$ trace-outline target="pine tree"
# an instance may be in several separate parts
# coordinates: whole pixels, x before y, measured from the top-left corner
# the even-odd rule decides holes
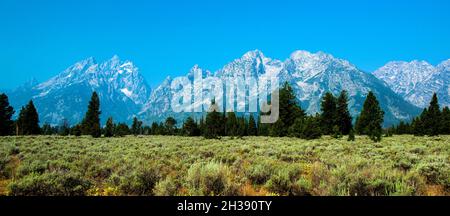
[[[97,138],[101,136],[100,120],[100,101],[98,96],[96,92],[94,91],[89,102],[88,109],[83,120],[82,125],[83,134],[86,135],[90,135],[95,138]]]
[[[346,140],[351,141],[355,141],[355,134],[353,129],[350,129],[348,136],[348,139]]]
[[[30,101],[26,106],[22,108],[19,114],[19,117],[17,121],[18,126],[20,135],[35,135],[40,134],[39,119],[39,117],[36,109],[32,101],[30,99]]]
[[[449,135],[450,133],[450,111],[449,107],[444,107],[443,111],[442,112],[441,129],[441,133],[444,134]]]
[[[79,124],[76,125],[71,128],[71,134],[75,136],[77,136],[77,137],[82,135],[82,126]]]
[[[239,117],[238,120],[238,134],[236,134],[240,137],[247,136],[247,122],[245,118],[246,117]]]
[[[441,128],[440,122],[441,124],[441,114],[436,93],[434,93],[426,114],[424,114],[422,119],[424,130],[425,128],[425,134],[431,136],[438,136]]]
[[[253,114],[250,114],[248,122],[248,130],[247,132],[249,136],[256,136],[258,135],[257,132],[258,131],[256,125],[255,120],[253,116]]]
[[[204,137],[208,139],[215,139],[219,138],[222,134],[224,126],[223,117],[221,113],[217,112],[217,104],[216,106],[214,99],[208,112],[206,117],[205,124]]]
[[[151,134],[154,135],[159,135],[158,124],[157,122],[153,122],[151,125]]]
[[[104,136],[106,137],[110,137],[114,136],[114,127],[115,127],[113,122],[113,118],[111,117],[110,116],[107,120],[105,128],[105,132]]]
[[[270,130],[270,124],[261,123],[261,118],[259,114],[258,119],[257,125],[258,124],[257,129],[258,133],[257,131],[258,136],[269,136]]]
[[[58,134],[61,136],[66,136],[70,134],[70,127],[69,123],[67,119],[63,119],[60,126],[59,126],[58,130]]]
[[[357,132],[360,134],[368,135],[370,139],[376,142],[381,141],[382,130],[382,126],[384,115],[384,113],[381,108],[378,101],[373,93],[370,91],[367,96],[362,109],[360,115],[356,124]]]
[[[12,119],[11,119],[13,115],[15,112],[12,106],[10,106],[8,98],[6,94],[0,94],[0,136],[3,136],[12,135],[14,130],[14,123]]]
[[[422,123],[421,117],[417,117],[415,118],[414,118],[411,124],[411,128],[412,132],[415,136],[424,136],[425,134],[425,130],[423,126],[423,121]],[[427,110],[427,109],[424,109],[421,116],[428,111]]]
[[[165,121],[165,125],[166,135],[175,135],[176,126],[177,122],[173,117],[167,117]]]
[[[130,130],[127,124],[123,123],[119,123],[115,128],[115,134],[114,132],[115,136],[117,136],[122,137],[130,134]]]
[[[279,91],[279,119],[275,123],[270,126],[270,135],[280,137],[288,135],[288,130],[294,123],[297,118],[304,118],[306,115],[299,105],[292,88],[286,81],[283,86]]]
[[[289,135],[295,137],[308,140],[313,139],[317,139],[321,137],[322,133],[321,124],[320,125],[321,120],[321,116],[312,117],[314,116],[306,116],[308,117],[301,118],[297,118],[293,125],[289,128]]]
[[[131,129],[131,133],[136,136],[142,134],[142,125],[143,123],[136,118],[138,117],[134,117],[133,120],[132,126]]]
[[[352,118],[350,113],[348,109],[348,96],[347,91],[343,90],[337,99],[336,116],[336,123],[338,126],[340,130],[341,134],[345,135],[349,134],[349,133],[353,126],[352,125]]]
[[[54,131],[51,125],[47,123],[46,123],[42,126],[41,130],[41,134],[46,135],[53,135],[54,133]]]
[[[225,126],[226,135],[229,136],[233,137],[238,135],[238,121],[235,113],[234,112],[231,112],[227,113],[227,114]]]
[[[336,124],[336,101],[337,99],[329,92],[327,92],[322,99],[321,104],[321,125],[322,131],[325,135],[329,135],[333,133],[333,128]]]
[[[198,136],[200,135],[200,131],[197,124],[192,117],[188,117],[184,123],[183,126],[183,134],[187,136]]]

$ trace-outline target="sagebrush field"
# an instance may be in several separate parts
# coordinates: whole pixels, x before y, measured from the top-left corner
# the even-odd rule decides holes
[[[252,137],[234,138],[225,137],[219,140],[209,140],[198,137],[158,136],[131,136],[120,138],[63,137],[57,136],[0,137],[0,195],[259,195],[435,195],[450,195],[450,136],[428,137],[403,136],[385,137],[380,143],[374,143],[365,137],[357,136],[355,142],[349,142],[346,138],[336,139],[326,136],[316,140],[305,140],[293,138]]]

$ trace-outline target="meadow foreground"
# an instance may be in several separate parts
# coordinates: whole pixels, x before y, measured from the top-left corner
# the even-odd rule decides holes
[[[131,136],[116,138],[66,137],[56,136],[6,137],[0,137],[0,195],[202,195],[346,195],[450,195],[450,136],[430,137],[417,137],[405,135],[384,138],[380,143],[374,143],[365,137],[357,136],[355,142],[349,142],[346,137],[335,139],[327,136],[316,140],[305,140],[292,138],[253,137],[235,138],[225,137],[219,140],[210,140],[198,137],[158,136]]]

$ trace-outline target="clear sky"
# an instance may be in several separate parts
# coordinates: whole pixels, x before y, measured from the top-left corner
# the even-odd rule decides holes
[[[168,75],[175,76],[187,73],[194,64],[213,71],[250,50],[258,49],[264,52],[266,56],[285,60],[294,50],[323,51],[348,60],[366,71],[372,71],[391,60],[427,60],[434,65],[450,57],[450,1],[446,0],[340,0],[331,1],[319,0],[299,1],[207,0],[203,1],[193,0],[154,0],[148,1],[126,0],[118,1],[72,0],[0,0],[0,89],[15,87],[34,77],[43,82],[78,61],[93,56],[99,61],[105,60],[116,54],[122,58],[132,60],[139,68],[151,86],[157,85]]]

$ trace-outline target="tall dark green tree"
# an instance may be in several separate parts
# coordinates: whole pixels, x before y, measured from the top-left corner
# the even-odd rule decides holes
[[[115,128],[115,130],[114,135],[117,136],[122,137],[130,134],[130,130],[127,124],[123,123],[119,123]]]
[[[247,136],[247,128],[248,124],[246,118],[243,116],[238,118],[238,134],[236,134],[240,137]]]
[[[40,134],[39,119],[38,113],[33,103],[34,102],[30,100],[28,104],[24,107],[23,106],[19,114],[19,119],[18,117],[17,123],[20,136],[21,135],[35,135]]]
[[[337,99],[334,97],[332,93],[328,92],[323,96],[321,103],[321,126],[323,134],[329,135],[333,133],[333,128],[336,124],[336,116],[337,118],[336,111],[336,103]]]
[[[95,138],[97,138],[101,136],[100,120],[100,101],[98,96],[96,92],[94,91],[89,102],[88,109],[82,122],[82,126],[83,134],[86,135],[90,135]]]
[[[59,127],[58,128],[58,134],[61,136],[66,136],[70,134],[70,127],[69,123],[67,119],[63,119]]]
[[[11,119],[13,115],[15,112],[12,106],[10,106],[8,98],[6,94],[0,94],[0,136],[12,135],[14,130],[14,123],[12,119]]]
[[[231,137],[239,135],[238,134],[238,120],[235,113],[233,112],[228,112],[227,114],[225,126],[226,135]]]
[[[450,133],[450,111],[449,107],[444,107],[443,111],[442,112],[441,129],[441,133],[444,134],[449,135]]]
[[[114,125],[113,118],[111,117],[110,116],[107,120],[105,128],[105,132],[104,136],[106,137],[110,137],[114,136],[114,130],[115,126]]]
[[[339,128],[340,132],[344,135],[348,135],[351,129],[353,128],[352,123],[352,118],[350,112],[348,108],[348,95],[346,90],[342,91],[337,99],[336,112],[336,124]]]
[[[215,102],[215,100],[213,100],[210,108],[206,116],[203,136],[208,139],[216,139],[221,137],[224,130],[224,125],[223,116],[221,113],[217,112],[218,108],[218,107]]]
[[[143,130],[142,124],[143,125],[142,121],[139,121],[136,116],[135,118],[134,116],[132,125],[131,129],[131,133],[136,136],[142,134]]]
[[[356,124],[357,132],[360,134],[368,135],[373,141],[377,142],[381,141],[382,129],[382,125],[384,118],[384,112],[381,108],[377,99],[375,95],[370,91],[367,96],[360,114],[358,120]]]
[[[269,136],[270,134],[270,124],[267,124],[261,123],[261,118],[262,117],[258,116],[257,125],[258,125],[257,127],[258,133],[257,131],[258,136]]]
[[[254,114],[250,114],[248,121],[248,127],[247,132],[249,136],[256,136],[258,135],[257,131],[258,131],[256,124],[255,119],[253,115]]]
[[[320,121],[321,123],[321,117],[319,116],[306,116],[308,117],[301,118],[297,118],[293,125],[289,128],[289,135],[293,137],[310,140],[311,139],[317,139],[321,137],[322,135],[322,131]]]
[[[293,125],[297,118],[304,118],[306,115],[304,111],[300,107],[292,88],[286,81],[283,86],[279,91],[279,119],[274,124],[270,126],[270,135],[280,137],[288,135],[288,128]]]
[[[167,117],[165,121],[165,125],[164,125],[166,130],[166,134],[169,135],[174,135],[175,133],[177,121],[172,117]]]
[[[439,133],[441,129],[441,113],[440,108],[438,103],[438,99],[436,93],[434,93],[427,110],[427,113],[423,115],[423,117],[421,120],[423,124],[423,126],[425,130],[425,134],[430,136],[434,136],[439,135]]]
[[[182,130],[184,135],[189,136],[199,136],[200,134],[200,129],[199,129],[197,124],[192,117],[188,117],[185,121],[183,125],[183,126]]]

